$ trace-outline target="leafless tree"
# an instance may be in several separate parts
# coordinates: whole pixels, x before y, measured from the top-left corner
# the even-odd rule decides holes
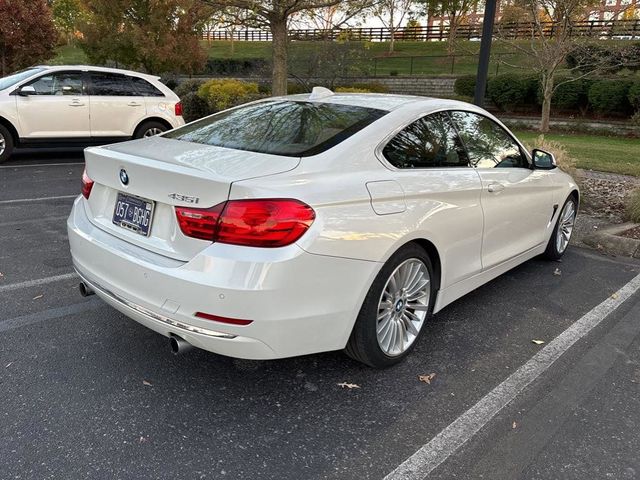
[[[508,45],[527,59],[524,65],[511,65],[509,66],[524,68],[538,75],[540,81],[542,100],[542,107],[540,131],[546,133],[549,129],[552,96],[561,84],[581,79],[606,67],[611,68],[611,59],[595,58],[585,58],[580,60],[578,66],[570,67],[566,65],[567,56],[586,43],[587,39],[573,34],[572,30],[576,22],[583,21],[594,4],[594,0],[524,0],[523,5],[529,12],[528,16],[531,21],[526,25],[530,30],[530,39],[524,42],[512,39],[510,30],[501,31],[498,24],[498,40]],[[560,71],[568,75],[561,81],[557,81]],[[501,63],[510,64],[506,61],[501,59]],[[552,23],[550,27],[549,19]]]
[[[395,44],[396,33],[401,26],[404,20],[411,12],[416,3],[414,0],[383,0],[378,3],[374,11],[378,18],[389,31],[390,33],[389,53],[393,53]]]
[[[220,9],[234,7],[251,13],[258,26],[269,28],[272,35],[272,60],[273,64],[272,77],[272,95],[286,95],[287,88],[288,24],[292,17],[300,13],[320,8],[329,7],[344,3],[339,0],[269,0],[265,1],[249,0],[200,0],[204,3]]]

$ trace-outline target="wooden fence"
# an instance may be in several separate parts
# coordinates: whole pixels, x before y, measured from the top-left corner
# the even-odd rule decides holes
[[[640,19],[610,21],[597,20],[577,22],[572,25],[570,31],[571,35],[599,39],[614,39],[627,40],[640,39]],[[308,41],[345,39],[364,41],[389,41],[391,37],[391,31],[387,28],[343,28],[328,30],[315,29],[297,30],[289,30],[289,40],[303,40]],[[442,41],[449,38],[449,26],[420,26],[418,27],[407,27],[396,30],[395,35],[395,40],[424,41]],[[267,41],[272,41],[271,31],[265,30],[245,29],[232,31],[220,30],[205,31],[203,35],[204,40]],[[541,35],[532,23],[522,23],[505,23],[496,25],[494,33],[513,39],[525,39]],[[482,24],[458,26],[454,36],[458,39],[479,40],[482,32]],[[552,38],[557,31],[558,25],[552,22],[543,22],[542,27],[542,32],[544,36]]]

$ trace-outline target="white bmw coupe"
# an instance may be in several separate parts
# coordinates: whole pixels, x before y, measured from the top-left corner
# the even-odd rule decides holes
[[[310,94],[267,99],[227,110],[155,137],[87,149],[82,189],[67,222],[73,264],[81,278],[81,293],[94,293],[127,316],[169,338],[175,354],[192,346],[225,355],[249,359],[272,359],[343,349],[350,356],[376,368],[392,365],[410,353],[430,316],[455,300],[519,264],[538,255],[558,260],[569,244],[579,201],[579,189],[571,177],[556,167],[553,155],[539,150],[529,153],[502,123],[484,110],[463,102],[420,97],[372,94],[336,94],[318,87]]]

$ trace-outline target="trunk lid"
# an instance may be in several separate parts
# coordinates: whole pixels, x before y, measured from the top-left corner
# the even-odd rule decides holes
[[[160,137],[153,137],[144,139],[101,147],[86,149],[85,156],[87,174],[95,182],[88,202],[89,206],[88,212],[91,222],[99,228],[129,242],[168,257],[187,262],[211,242],[183,236],[176,220],[174,206],[187,206],[199,208],[211,207],[228,200],[231,184],[236,181],[277,174],[293,169],[299,164],[299,158],[278,156],[205,145]],[[114,212],[119,193],[136,197],[153,202],[149,234],[145,236],[113,223]],[[124,184],[121,179],[121,171],[125,171],[128,182]]]

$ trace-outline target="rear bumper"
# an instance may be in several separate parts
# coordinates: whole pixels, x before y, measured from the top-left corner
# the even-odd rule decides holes
[[[277,249],[260,249],[217,244],[204,244],[203,250],[188,262],[177,261],[145,250],[103,231],[91,223],[86,215],[84,198],[80,197],[75,201],[68,223],[68,233],[73,263],[79,274],[104,301],[134,320],[165,336],[178,335],[197,347],[228,356],[251,359],[274,359],[340,349],[345,346],[364,297],[380,266],[379,263],[309,254],[295,245]],[[251,325],[239,326],[201,319],[194,316],[195,311],[226,317],[252,320]]]

